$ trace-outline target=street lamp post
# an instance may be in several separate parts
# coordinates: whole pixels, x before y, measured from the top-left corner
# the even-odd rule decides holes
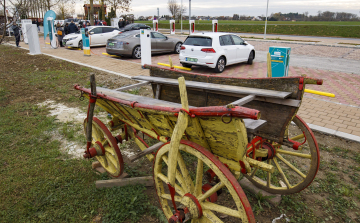
[[[183,32],[182,27],[183,29],[182,24],[182,19],[183,5],[183,0],[181,0],[181,7],[180,11],[181,21],[181,34]]]
[[[190,24],[191,16],[191,0],[189,0],[189,36],[191,33],[191,28]]]
[[[268,10],[269,0],[267,0],[267,3],[266,16],[265,26],[264,39],[266,39],[266,32],[267,24]]]

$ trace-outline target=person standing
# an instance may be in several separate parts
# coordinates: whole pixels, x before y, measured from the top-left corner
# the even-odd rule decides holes
[[[64,30],[59,23],[58,25],[57,23],[57,29],[56,27],[57,33],[58,43],[60,47],[64,47],[63,44],[62,39],[63,41],[64,34]]]
[[[69,32],[70,34],[75,33],[78,31],[78,28],[75,24],[73,20],[72,20],[69,26]]]
[[[11,27],[12,31],[13,30],[14,37],[15,35],[16,45],[17,47],[21,47],[19,46],[20,38],[20,28],[16,25],[16,21],[14,21],[12,26]]]
[[[40,32],[40,23],[37,19],[35,22],[35,23],[37,26],[38,32]]]
[[[69,33],[69,25],[70,24],[66,23],[64,29],[65,35],[68,35]]]

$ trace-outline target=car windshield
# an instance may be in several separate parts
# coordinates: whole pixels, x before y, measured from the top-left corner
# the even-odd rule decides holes
[[[209,37],[190,36],[185,40],[186,41],[182,44],[184,45],[201,46],[212,46],[212,39]]]

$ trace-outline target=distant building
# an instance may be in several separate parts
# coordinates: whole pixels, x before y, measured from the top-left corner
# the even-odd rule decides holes
[[[98,20],[99,12],[101,9],[101,4],[93,4],[94,12],[95,19],[96,17]],[[90,18],[88,16],[88,14],[90,11],[90,4],[84,4],[83,7],[84,7],[85,15],[84,17],[86,18]],[[105,15],[107,14],[106,9],[106,5],[104,4]]]

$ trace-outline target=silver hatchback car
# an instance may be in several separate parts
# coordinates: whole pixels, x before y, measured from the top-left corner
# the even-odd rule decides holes
[[[106,46],[106,52],[111,55],[130,56],[136,59],[140,59],[141,57],[140,34],[140,30],[131,31],[125,32],[108,39]],[[175,53],[179,54],[182,43],[182,41],[178,39],[174,38],[170,38],[158,32],[152,31],[151,34],[151,50],[152,54],[165,53],[175,52]]]

